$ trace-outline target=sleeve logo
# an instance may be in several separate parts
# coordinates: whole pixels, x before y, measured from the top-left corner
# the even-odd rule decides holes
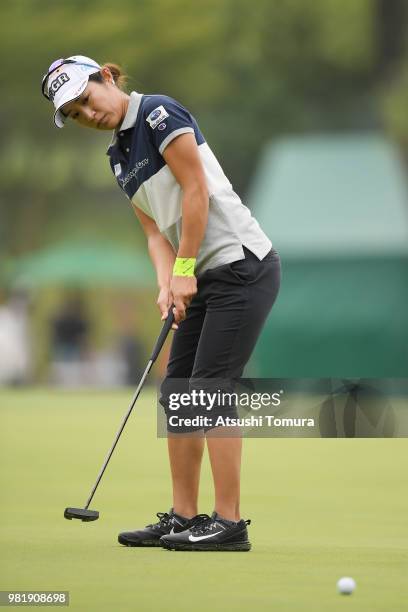
[[[167,112],[164,107],[165,106],[160,105],[160,106],[153,110],[149,115],[146,120],[149,124],[151,128],[151,129],[155,129],[161,122],[169,116]]]

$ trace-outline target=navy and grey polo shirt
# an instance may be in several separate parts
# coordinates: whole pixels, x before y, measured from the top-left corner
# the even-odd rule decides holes
[[[120,127],[116,129],[107,151],[111,167],[119,185],[133,205],[139,208],[155,221],[160,231],[167,239],[177,254],[181,236],[182,190],[162,156],[167,145],[181,133],[194,133],[206,177],[209,196],[208,224],[197,256],[196,271],[197,277],[205,270],[245,258],[242,244],[262,260],[271,248],[272,244],[250,212],[237,195],[203,136],[194,117],[177,101],[165,95],[144,95],[134,91],[130,95],[128,110]]]

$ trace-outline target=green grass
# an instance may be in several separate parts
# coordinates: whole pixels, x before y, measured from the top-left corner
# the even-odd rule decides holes
[[[154,390],[145,390],[130,420],[91,507],[100,511],[100,520],[90,524],[63,520],[65,506],[83,506],[133,392],[76,393],[35,390],[1,391],[1,549],[0,590],[70,590],[71,610],[93,612],[161,611],[173,608],[179,611],[229,610],[328,611],[349,610],[364,612],[407,610],[408,532],[407,439],[383,440],[257,439],[245,440],[242,497],[243,516],[253,518],[249,533],[254,549],[249,553],[195,553],[126,548],[117,544],[117,532],[153,521],[155,511],[167,511],[171,503],[166,441],[156,437]],[[213,504],[208,459],[204,459],[200,512],[211,512]],[[335,587],[337,579],[344,575],[354,576],[358,588],[350,598],[337,595]]]

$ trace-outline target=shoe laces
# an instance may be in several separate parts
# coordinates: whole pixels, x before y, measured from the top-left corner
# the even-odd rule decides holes
[[[203,534],[206,532],[213,530],[216,526],[220,526],[225,530],[225,526],[223,527],[220,520],[206,514],[199,514],[191,519],[192,523],[190,530],[194,534]],[[251,519],[246,519],[248,520],[244,520],[245,525],[247,526],[251,524]]]
[[[148,528],[158,529],[162,529],[166,527],[170,524],[171,520],[171,516],[167,512],[163,513],[164,512],[160,512],[156,513],[157,518],[160,520],[156,523],[145,526]]]
[[[194,534],[202,534],[214,528],[216,520],[207,514],[199,514],[194,517],[191,520],[193,524],[190,528],[190,531]]]

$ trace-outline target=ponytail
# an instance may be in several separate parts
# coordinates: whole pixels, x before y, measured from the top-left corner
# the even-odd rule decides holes
[[[128,77],[122,70],[120,66],[114,63],[106,62],[108,63],[103,64],[102,68],[107,67],[112,74],[115,83],[120,90],[125,90],[128,78]]]
[[[114,63],[106,62],[101,66],[101,70],[104,68],[108,68],[111,73],[116,86],[121,90],[125,92],[128,77],[122,70],[120,66]],[[89,76],[89,81],[93,81],[103,83],[104,81],[103,77],[100,71],[95,73],[94,73]]]

